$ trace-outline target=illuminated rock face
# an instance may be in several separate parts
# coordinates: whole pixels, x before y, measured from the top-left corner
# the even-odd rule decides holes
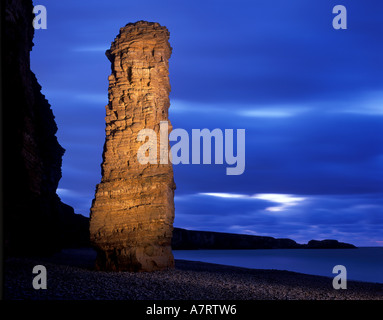
[[[112,72],[109,78],[109,102],[106,108],[106,137],[104,145],[101,182],[97,187],[91,210],[90,229],[91,241],[98,253],[96,267],[101,270],[124,271],[153,271],[175,266],[170,246],[173,228],[174,212],[174,191],[175,187],[171,162],[167,164],[149,164],[140,164],[137,158],[137,150],[145,143],[136,140],[141,129],[153,129],[159,138],[160,121],[168,121],[169,96],[170,88],[168,73],[168,62],[172,49],[168,43],[169,31],[157,23],[140,21],[122,28],[106,54],[112,65]],[[158,156],[161,151],[158,143]],[[169,133],[172,128],[169,121]]]

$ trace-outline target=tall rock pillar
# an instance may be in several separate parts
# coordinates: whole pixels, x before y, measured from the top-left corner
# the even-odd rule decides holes
[[[133,24],[131,23],[122,28],[106,54],[112,65],[112,72],[109,78],[109,102],[106,108],[106,136],[103,153],[102,178],[97,187],[91,210],[90,229],[91,241],[98,253],[96,267],[101,270],[130,271],[152,271],[175,266],[171,248],[174,214],[174,185],[172,163],[160,164],[160,121],[168,121],[169,97],[170,87],[168,75],[168,62],[172,49],[168,41],[169,35],[167,28],[155,23],[140,21]],[[138,150],[145,143],[136,139],[141,129],[153,129],[158,138],[158,161],[145,164],[140,163],[137,156]],[[169,133],[172,127],[168,122]],[[169,152],[169,145],[166,141],[166,146]]]

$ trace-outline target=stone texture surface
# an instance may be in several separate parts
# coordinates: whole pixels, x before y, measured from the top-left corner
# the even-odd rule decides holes
[[[109,78],[109,102],[106,108],[106,136],[103,153],[102,180],[97,186],[91,210],[90,229],[91,242],[97,251],[96,268],[103,270],[150,271],[173,267],[174,261],[171,249],[171,243],[174,215],[174,185],[172,164],[139,164],[137,157],[138,148],[145,142],[136,141],[140,129],[152,129],[159,135],[160,121],[168,121],[169,96],[170,88],[168,73],[168,62],[172,49],[168,41],[169,33],[167,29],[157,23],[141,21],[135,23],[131,23],[122,28],[106,54],[112,65],[112,72]],[[157,149],[159,157],[160,147],[158,143]],[[169,133],[172,128],[169,121]],[[167,142],[166,149],[170,150]]]
[[[4,233],[5,250],[7,254],[48,254],[59,250],[64,244],[68,229],[64,230],[61,226],[64,221],[67,228],[74,226],[67,218],[77,221],[72,208],[62,203],[56,192],[61,175],[62,157],[65,151],[60,145],[56,137],[57,128],[51,107],[46,98],[41,92],[41,87],[30,67],[30,52],[33,46],[34,31],[32,21],[34,16],[32,12],[33,7],[32,1],[22,0],[6,0],[3,5],[5,13],[4,17],[2,67],[3,84],[2,119],[2,154]]]

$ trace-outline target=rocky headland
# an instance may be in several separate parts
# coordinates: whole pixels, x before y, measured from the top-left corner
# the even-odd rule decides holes
[[[241,234],[226,233],[220,232],[202,231],[188,230],[180,228],[174,228],[172,243],[172,247],[174,250],[199,249],[339,249],[356,248],[354,245],[336,241],[338,240],[312,240],[305,244],[300,244],[291,239],[283,238],[276,238],[264,236],[260,236]]]

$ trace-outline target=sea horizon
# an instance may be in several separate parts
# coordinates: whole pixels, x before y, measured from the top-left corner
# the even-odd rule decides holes
[[[331,277],[332,278],[338,274],[332,273],[333,267],[337,265],[342,265],[346,267],[347,273],[347,280],[369,282],[383,283],[383,274],[382,270],[383,262],[383,247],[379,246],[373,247],[358,247],[355,249],[248,249],[220,250],[198,249],[200,250],[173,250],[174,259],[195,261],[255,269],[260,269],[283,270],[307,274]]]

